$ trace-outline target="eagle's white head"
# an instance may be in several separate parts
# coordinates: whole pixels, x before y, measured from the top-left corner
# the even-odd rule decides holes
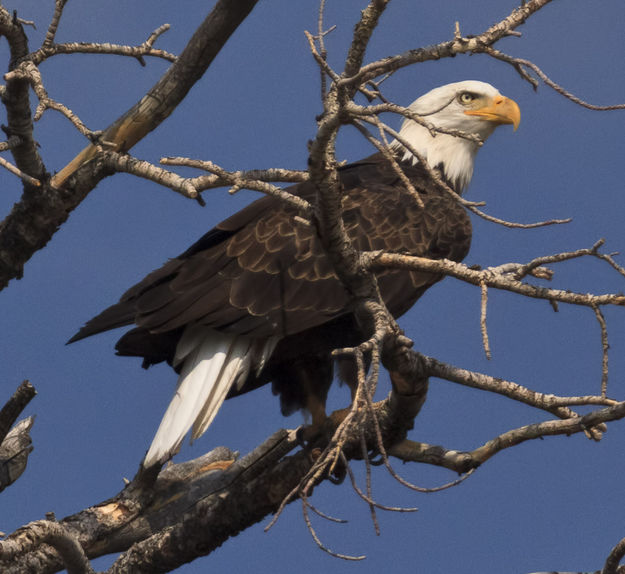
[[[513,124],[515,131],[520,121],[520,111],[516,102],[501,95],[497,89],[487,83],[471,80],[450,84],[434,89],[419,98],[410,105],[409,109],[418,114],[432,127],[475,135],[483,142],[489,137],[497,126],[503,124]],[[430,129],[406,118],[398,134],[417,151],[432,168],[441,167],[445,177],[451,182],[456,192],[461,193],[470,181],[473,173],[474,158],[480,145],[474,141],[458,136],[441,133],[431,133]],[[412,160],[415,164],[419,160],[396,139],[390,145],[400,153],[403,160]]]

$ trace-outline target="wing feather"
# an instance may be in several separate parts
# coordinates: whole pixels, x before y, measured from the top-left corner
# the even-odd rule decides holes
[[[125,294],[120,302],[89,322],[72,340],[135,321],[147,336],[196,324],[265,338],[275,328],[283,337],[312,328],[349,311],[349,297],[339,280],[317,236],[315,227],[298,221],[294,207],[271,197],[264,197],[227,219],[179,256],[152,273]],[[470,221],[459,203],[434,185],[419,166],[405,165],[405,170],[426,206],[423,210],[403,187],[395,171],[380,154],[342,168],[340,174],[343,190],[343,216],[347,233],[358,250],[380,249],[435,258],[462,259],[467,253],[471,235]],[[395,270],[386,270],[379,273],[384,298],[392,310],[405,312],[428,286],[439,280],[439,276]],[[311,183],[301,183],[289,190],[312,201],[316,192]]]

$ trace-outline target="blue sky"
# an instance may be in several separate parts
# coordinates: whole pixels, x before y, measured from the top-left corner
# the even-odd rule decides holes
[[[170,397],[176,377],[167,366],[141,370],[139,360],[115,357],[113,347],[121,332],[107,333],[68,347],[63,344],[87,319],[117,300],[126,288],[186,247],[209,228],[256,197],[252,192],[205,191],[205,209],[169,190],[124,174],[102,181],[46,247],[28,262],[23,279],[1,292],[2,403],[26,377],[40,392],[25,413],[38,415],[32,434],[35,448],[24,476],[0,497],[0,530],[8,532],[53,510],[59,518],[114,495],[135,472]],[[268,534],[257,524],[207,557],[179,570],[184,573],[237,569],[241,572],[376,572],[390,567],[399,572],[474,574],[528,573],[540,570],[592,570],[600,568],[611,547],[625,535],[623,497],[625,423],[616,422],[597,445],[580,436],[547,438],[500,453],[459,487],[429,496],[407,491],[378,468],[374,473],[374,492],[381,503],[420,507],[417,514],[380,514],[381,536],[375,536],[368,509],[347,486],[322,485],[313,500],[321,509],[349,520],[347,526],[315,522],[322,541],[338,552],[368,555],[363,563],[346,563],[319,552],[306,530],[298,504],[291,505]],[[384,84],[386,97],[405,105],[434,86],[474,78],[490,82],[519,103],[523,118],[519,131],[501,127],[479,153],[468,199],[486,201],[488,213],[523,222],[571,216],[572,224],[535,230],[510,230],[474,218],[474,244],[466,262],[487,266],[585,247],[604,236],[607,251],[625,251],[623,176],[625,111],[593,112],[574,105],[543,85],[536,93],[508,66],[484,56],[460,57],[404,69]],[[307,140],[315,135],[315,116],[320,110],[318,73],[302,32],[316,29],[317,2],[266,1],[261,1],[183,103],[165,123],[132,150],[135,156],[152,161],[171,154],[211,160],[227,169],[274,167],[305,168]],[[479,290],[449,278],[430,291],[400,322],[420,351],[456,365],[512,380],[540,391],[566,395],[597,393],[600,387],[601,349],[598,324],[590,310],[563,306],[555,314],[545,301],[525,300],[509,293],[490,292],[488,322],[493,359],[485,360],[479,330]],[[617,0],[595,3],[574,0],[552,3],[521,28],[524,37],[505,39],[497,48],[533,61],[569,90],[595,104],[625,103],[625,4]],[[136,102],[167,68],[166,62],[148,59],[145,69],[129,57],[60,55],[41,66],[48,94],[67,105],[92,129],[103,129]],[[179,2],[68,2],[58,34],[58,41],[104,41],[138,45],[163,22],[173,25],[156,46],[178,53],[209,8],[198,0]],[[443,381],[432,381],[429,396],[410,438],[457,449],[471,449],[509,429],[548,418],[544,414],[505,399]],[[516,7],[513,0],[418,2],[392,1],[371,44],[366,61],[451,38],[456,20],[464,34],[478,34]],[[301,415],[284,420],[268,388],[227,402],[206,436],[178,456],[183,461],[221,444],[245,453],[278,428],[299,426]],[[85,145],[82,137],[59,115],[48,111],[35,129],[48,170],[59,170]],[[623,277],[590,259],[556,266],[555,287],[602,293],[624,291]],[[325,21],[338,27],[327,39],[330,62],[338,69],[363,2],[329,2]],[[610,396],[622,399],[625,382],[624,309],[606,309],[610,341]],[[53,1],[8,0],[3,4],[38,26],[28,30],[32,50],[40,45],[53,9]],[[434,487],[455,478],[447,470],[395,464],[409,481]],[[368,143],[347,128],[338,141],[338,157],[352,161],[372,153]],[[21,193],[18,181],[0,170],[0,208],[5,215]],[[347,391],[339,388],[331,398],[333,406],[345,406]],[[0,58],[7,62],[7,46],[1,43]],[[103,569],[110,558],[95,563]]]

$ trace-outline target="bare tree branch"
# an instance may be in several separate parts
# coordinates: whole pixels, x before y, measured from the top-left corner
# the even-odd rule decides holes
[[[22,475],[26,468],[29,456],[33,449],[32,440],[29,433],[34,423],[34,416],[31,416],[18,422],[8,433],[0,445],[0,492],[13,483]]]
[[[596,111],[607,111],[625,109],[625,104],[601,105],[597,105],[591,104],[574,95],[552,80],[535,64],[531,61],[510,56],[491,47],[485,47],[483,52],[495,58],[508,63],[514,66],[523,78],[529,81],[536,88],[538,84],[527,72],[524,68],[529,68],[548,86],[564,97],[577,104],[588,109]]]
[[[103,161],[112,171],[129,173],[142,178],[147,179],[163,186],[167,187],[188,198],[198,200],[203,206],[205,204],[197,189],[188,178],[184,178],[170,171],[168,171],[147,161],[143,161],[126,154],[113,151],[106,151],[103,156]]]
[[[2,100],[6,108],[7,118],[7,127],[5,131],[9,137],[18,138],[19,144],[11,148],[16,165],[19,170],[39,181],[45,180],[46,171],[34,137],[29,95],[29,82],[25,79],[17,77],[7,81]],[[18,62],[28,55],[28,42],[21,23],[8,12],[4,7],[0,6],[0,34],[6,38],[9,44],[11,57],[10,70],[14,69]],[[33,188],[27,183],[24,189],[25,196],[29,198]],[[4,258],[0,250],[0,277]]]
[[[305,200],[290,193],[286,190],[267,183],[271,181],[280,182],[298,182],[307,181],[309,176],[307,172],[288,170],[276,168],[265,170],[256,170],[229,172],[210,161],[193,160],[186,158],[162,158],[161,163],[165,165],[174,165],[191,167],[211,172],[212,176],[201,176],[188,180],[193,186],[198,191],[220,187],[230,186],[230,193],[245,189],[253,190],[275,196],[299,209],[303,216],[310,217],[312,213],[312,206]]]
[[[180,56],[157,83],[138,103],[102,133],[102,140],[115,144],[117,152],[126,152],[168,117],[208,67],[228,39],[253,8],[257,0],[220,0],[197,30]],[[97,155],[97,146],[92,144],[86,148],[41,190],[35,195],[26,192],[0,226],[0,289],[5,287],[11,279],[21,277],[24,265],[35,252],[46,244],[73,210],[99,182],[111,172],[102,162],[93,161]],[[41,181],[45,180],[45,171],[33,140],[28,97],[28,81],[16,79],[7,83],[9,128],[16,124],[29,126],[26,130],[13,130],[11,135],[19,135],[23,143],[13,151],[19,169]],[[14,61],[27,57],[28,50],[21,26],[16,26],[5,9],[0,7],[0,32],[9,37]]]
[[[389,57],[363,66],[353,76],[341,79],[341,84],[353,86],[361,85],[383,74],[398,70],[412,64],[454,56],[460,54],[484,51],[483,46],[491,46],[503,38],[507,36],[526,21],[530,16],[551,2],[551,0],[529,0],[513,11],[509,16],[497,23],[481,34],[469,38],[457,37],[453,40],[425,48],[414,49],[396,56]]]
[[[622,560],[625,555],[625,537],[614,547],[610,553],[600,574],[621,574],[625,568],[619,566],[620,561]]]
[[[42,45],[42,48],[47,48],[51,47],[54,42],[62,14],[67,0],[55,0],[55,8],[53,16],[47,31],[46,36]]]
[[[436,273],[442,273],[475,285],[479,286],[483,283],[488,286],[513,292],[532,298],[544,299],[588,307],[608,305],[625,306],[625,296],[619,293],[598,295],[577,293],[566,290],[552,289],[533,285],[518,281],[500,273],[494,273],[492,269],[479,270],[473,269],[461,263],[456,263],[445,259],[435,260],[405,255],[377,252],[362,253],[368,269],[391,268],[416,269]]]
[[[46,520],[31,523],[20,529],[9,539],[3,542],[0,555],[0,560],[13,560],[21,554],[31,552],[41,545],[49,545],[58,553],[69,574],[93,574],[95,570],[92,569],[86,556],[75,535],[62,525],[58,523]]]
[[[36,394],[36,390],[29,381],[25,380],[20,385],[9,400],[0,411],[0,444],[3,442],[9,431],[21,413]]]
[[[625,416],[625,401],[613,406],[598,410],[585,415],[561,420],[553,420],[521,427],[502,434],[471,453],[473,458],[481,464],[503,449],[518,445],[528,440],[532,440],[546,436],[567,435],[582,432],[613,420],[619,420]]]
[[[165,24],[154,31],[146,41],[137,46],[131,46],[107,43],[97,43],[79,42],[45,45],[30,56],[31,62],[37,65],[54,56],[62,54],[100,54],[126,56],[135,58],[144,66],[144,56],[156,57],[171,62],[175,62],[177,58],[175,55],[163,50],[153,48],[154,41],[170,28],[169,24]]]

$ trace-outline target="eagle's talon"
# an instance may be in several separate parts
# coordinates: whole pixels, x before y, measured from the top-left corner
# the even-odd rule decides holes
[[[311,425],[301,426],[297,431],[296,437],[299,443],[302,447],[307,448],[319,438],[322,434],[322,429],[318,425],[312,424]]]

